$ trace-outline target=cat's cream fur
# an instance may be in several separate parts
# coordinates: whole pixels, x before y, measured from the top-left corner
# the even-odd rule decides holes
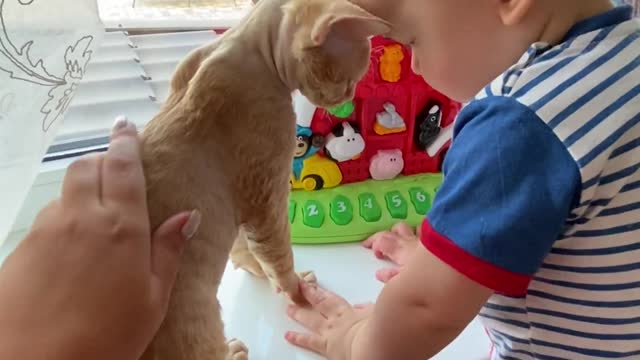
[[[368,37],[389,31],[386,23],[345,0],[261,0],[243,22],[212,43],[196,50],[180,63],[172,80],[171,92],[161,111],[149,124],[143,134],[143,158],[148,190],[148,199],[151,223],[154,228],[171,215],[186,209],[197,209],[204,215],[199,231],[186,247],[166,318],[143,358],[147,360],[246,360],[247,350],[239,341],[226,343],[216,294],[229,254],[234,264],[260,276],[265,276],[295,302],[303,302],[299,290],[299,277],[294,271],[287,212],[289,185],[295,137],[295,115],[293,111],[291,93],[298,89],[318,106],[336,106],[353,96],[355,83],[367,72],[370,51]]]

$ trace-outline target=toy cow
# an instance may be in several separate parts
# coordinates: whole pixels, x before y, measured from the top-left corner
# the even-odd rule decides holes
[[[326,155],[337,162],[342,162],[359,158],[365,148],[365,142],[357,126],[348,122],[343,122],[337,125],[326,138],[325,149]]]

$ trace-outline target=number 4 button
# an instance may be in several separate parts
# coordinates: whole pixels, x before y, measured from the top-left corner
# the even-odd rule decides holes
[[[303,210],[303,223],[310,227],[317,228],[321,227],[324,221],[325,214],[322,205],[318,201],[310,200],[305,203]]]
[[[382,214],[381,209],[373,194],[371,193],[363,193],[358,196],[360,213],[361,217],[367,222],[374,222],[380,219]]]

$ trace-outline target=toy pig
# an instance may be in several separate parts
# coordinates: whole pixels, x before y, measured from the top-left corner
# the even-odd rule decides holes
[[[373,156],[370,161],[370,167],[369,169],[372,179],[377,180],[386,180],[393,179],[401,173],[404,167],[404,163],[402,151],[399,149],[395,149],[391,150],[379,150],[376,155]]]

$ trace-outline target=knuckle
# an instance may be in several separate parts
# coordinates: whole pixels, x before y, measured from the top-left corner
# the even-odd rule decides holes
[[[132,159],[124,156],[118,155],[113,155],[108,157],[107,157],[105,161],[105,165],[108,171],[120,173],[125,172],[131,171],[135,165],[135,161]]]
[[[67,171],[72,174],[78,172],[82,172],[86,171],[95,165],[96,160],[97,162],[97,157],[90,155],[85,155],[76,160],[70,164]]]
[[[133,221],[128,219],[124,217],[116,211],[112,210],[106,210],[102,216],[103,225],[105,234],[110,238],[115,240],[128,238],[136,233],[136,228]]]

